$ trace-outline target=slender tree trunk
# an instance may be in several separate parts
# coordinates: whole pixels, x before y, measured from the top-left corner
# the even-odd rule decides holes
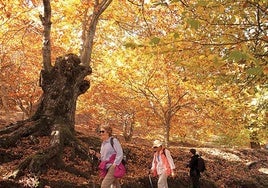
[[[258,134],[255,130],[255,132],[252,132],[250,135],[250,145],[252,149],[260,149],[261,147],[258,136]]]
[[[169,146],[170,138],[170,125],[169,124],[165,124],[164,127],[165,132],[164,133],[164,140],[167,148]]]

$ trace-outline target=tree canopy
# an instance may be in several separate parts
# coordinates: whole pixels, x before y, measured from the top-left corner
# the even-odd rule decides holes
[[[175,153],[179,156],[177,163],[180,169],[184,169],[185,153],[181,148],[189,145],[216,146],[237,146],[259,148],[268,142],[268,116],[267,109],[268,91],[267,86],[268,64],[268,31],[267,0],[195,0],[191,1],[183,0],[67,0],[63,1],[55,0],[21,0],[11,1],[1,0],[0,5],[0,108],[0,149],[2,172],[0,183],[9,184],[9,187],[34,183],[32,187],[61,184],[63,182],[74,188],[74,183],[68,181],[48,182],[58,169],[84,187],[90,186],[88,180],[95,186],[96,171],[94,157],[89,157],[88,148],[99,148],[100,140],[94,137],[101,123],[108,122],[112,125],[115,134],[126,139],[121,143],[132,147],[126,148],[132,157],[130,167],[134,172],[140,164],[147,164],[150,153],[146,153],[151,140],[158,139],[165,141],[166,146],[172,145],[176,147]],[[206,176],[205,185],[235,185],[247,180],[239,175],[234,177],[234,168],[245,170],[246,178],[250,172],[254,185],[265,185],[266,178],[260,177],[266,170],[258,167],[266,162],[266,151],[251,153],[258,160],[246,165],[248,150],[239,150],[234,157],[235,162],[229,159],[226,166],[208,149],[203,148],[207,153],[211,161],[218,165],[228,167],[229,171],[224,177],[232,177],[231,183],[215,173]],[[134,177],[129,174],[128,185],[146,186],[147,172],[143,172]],[[13,113],[23,115],[6,126],[2,116],[9,118]],[[186,174],[173,180],[176,188],[179,182],[184,186]],[[90,137],[86,137],[78,131],[82,129]]]
[[[85,14],[94,16],[94,4],[90,1],[51,1],[51,59],[52,64],[58,56],[68,53],[76,53],[89,60],[83,63],[90,63],[94,73],[87,78],[92,81],[90,91],[79,97],[77,114],[90,114],[91,120],[89,126],[94,126],[106,119],[110,119],[121,127],[131,119],[134,129],[146,129],[151,130],[145,135],[151,138],[165,136],[166,141],[200,139],[204,141],[216,141],[227,144],[245,144],[244,140],[253,141],[263,143],[267,142],[267,76],[268,72],[267,57],[268,26],[267,21],[267,1],[263,0],[231,1],[232,0],[214,1],[199,0],[193,1],[145,1],[141,0],[127,1],[113,1],[102,15],[96,15],[99,20],[94,40],[90,37],[94,46],[90,60],[88,56],[84,57],[83,50],[88,47],[82,45],[92,30],[91,26],[83,34],[83,28],[86,24]],[[21,0],[9,2],[1,0],[1,26],[0,37],[1,53],[0,58],[1,106],[7,111],[19,108],[24,112],[26,116],[30,114],[41,93],[39,86],[39,73],[42,68],[42,54],[40,50],[42,46],[43,28],[39,15],[42,11],[42,1]]]

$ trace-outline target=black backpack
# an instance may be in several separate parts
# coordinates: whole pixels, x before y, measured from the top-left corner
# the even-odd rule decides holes
[[[204,172],[206,170],[205,161],[200,155],[198,158],[198,163],[197,168],[199,172]]]
[[[125,167],[127,164],[127,158],[124,152],[123,155],[122,163]],[[114,140],[113,142],[114,137],[111,137],[110,142],[111,145],[114,149]]]

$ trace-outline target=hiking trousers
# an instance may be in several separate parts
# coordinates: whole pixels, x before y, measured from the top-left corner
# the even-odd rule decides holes
[[[158,184],[158,188],[168,188],[167,177],[166,173],[163,173],[159,175]]]
[[[197,176],[193,176],[189,177],[191,178],[191,185],[192,183],[191,188],[200,188],[199,179],[201,177]]]
[[[112,185],[112,188],[121,188],[121,186],[118,179],[114,177],[114,172],[115,168],[116,167],[112,166],[108,169],[108,171],[101,184],[101,188],[111,188]]]

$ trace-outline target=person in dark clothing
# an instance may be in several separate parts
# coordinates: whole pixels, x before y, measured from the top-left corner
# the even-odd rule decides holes
[[[190,153],[192,154],[191,158],[188,164],[187,165],[188,168],[190,168],[190,177],[192,186],[190,187],[195,188],[200,188],[199,180],[200,178],[200,173],[198,169],[198,159],[199,155],[197,153],[196,155],[196,150],[194,149],[190,149]]]

